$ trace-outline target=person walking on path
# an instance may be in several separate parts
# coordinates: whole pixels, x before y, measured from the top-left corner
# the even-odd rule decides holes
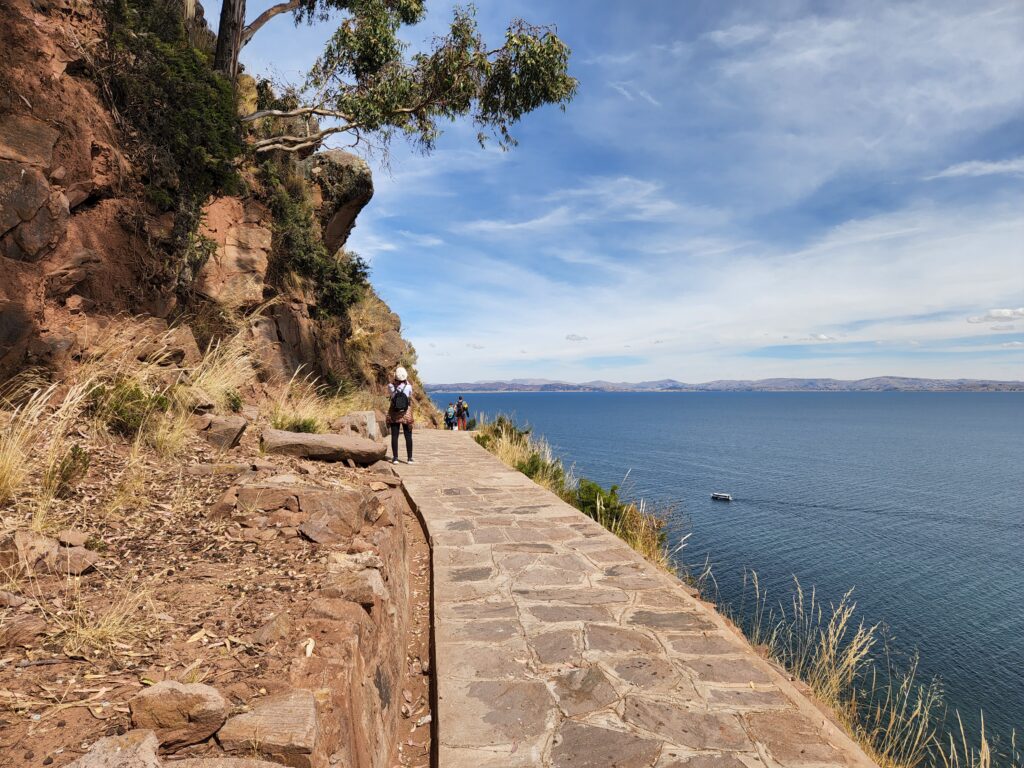
[[[398,448],[399,432],[403,430],[405,439],[407,458],[408,463],[413,463],[413,445],[412,434],[413,422],[412,399],[413,390],[408,381],[408,373],[404,367],[398,365],[394,375],[394,381],[388,384],[388,391],[390,403],[387,419],[391,432],[392,463],[398,463]]]
[[[453,430],[456,423],[456,413],[454,403],[450,402],[444,414],[445,426],[446,430]]]
[[[469,408],[468,404],[460,394],[455,405],[457,418],[458,428],[459,431],[465,431],[467,427]]]

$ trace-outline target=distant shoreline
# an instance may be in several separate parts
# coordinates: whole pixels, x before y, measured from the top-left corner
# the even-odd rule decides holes
[[[904,377],[873,377],[855,380],[778,378],[758,380],[722,380],[693,384],[667,379],[634,383],[599,381],[576,383],[538,379],[534,380],[485,381],[424,385],[427,393],[471,393],[476,394],[542,392],[564,393],[595,392],[685,393],[702,392],[1024,392],[1024,381],[972,379],[928,379]]]
[[[910,393],[953,394],[965,393],[1014,394],[1024,393],[1024,384],[1020,388],[1010,389],[943,389],[929,390],[925,389],[851,390],[825,389],[816,390],[806,389],[731,389],[652,390],[626,389],[607,390],[591,389],[515,389],[493,390],[483,389],[479,390],[467,389],[437,388],[433,386],[426,386],[424,390],[427,394],[611,394],[622,393],[645,394],[661,394],[665,395],[680,394],[724,393],[729,394],[754,393],[776,394],[791,393],[816,394],[827,394],[860,393],[865,394]]]

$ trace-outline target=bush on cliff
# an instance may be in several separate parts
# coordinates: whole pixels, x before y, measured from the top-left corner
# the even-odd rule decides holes
[[[274,221],[270,272],[273,279],[279,282],[292,273],[308,280],[316,291],[316,313],[326,317],[340,317],[365,294],[368,283],[368,265],[358,254],[342,251],[334,255],[329,254],[315,223],[313,207],[308,199],[305,181],[293,173],[282,173],[280,167],[268,162],[262,166],[262,177]]]
[[[177,215],[173,239],[176,247],[182,248],[198,224],[199,208],[209,196],[234,189],[239,184],[234,162],[243,150],[232,85],[211,69],[207,55],[190,45],[178,4],[164,0],[109,0],[104,6],[108,30],[99,79],[114,112],[137,143],[136,161],[141,165],[148,199],[164,211],[176,210]]]

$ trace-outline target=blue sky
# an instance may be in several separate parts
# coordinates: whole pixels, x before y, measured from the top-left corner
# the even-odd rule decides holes
[[[510,152],[478,148],[471,125],[452,124],[429,158],[395,144],[388,169],[375,165],[376,196],[361,215],[348,245],[371,262],[374,285],[402,318],[428,382],[524,377],[635,380],[671,377],[686,381],[777,376],[862,377],[876,375],[1024,378],[1024,6],[1019,2],[713,2],[574,0],[546,2],[478,2],[478,18],[489,39],[497,41],[510,17],[554,24],[573,50],[571,71],[581,82],[579,95],[565,113],[550,108],[528,116],[515,132],[521,145]],[[283,16],[264,28],[242,54],[249,71],[295,82],[312,61],[330,27],[297,28]],[[405,34],[415,47],[444,29],[452,4],[428,1],[428,21]],[[215,23],[219,5],[210,3],[206,13]],[[265,6],[250,0],[250,19]]]

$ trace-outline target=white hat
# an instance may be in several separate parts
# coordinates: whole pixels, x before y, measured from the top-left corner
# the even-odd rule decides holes
[[[395,371],[395,377],[398,381],[403,382],[407,381],[408,377],[408,373],[403,366],[398,366]]]

